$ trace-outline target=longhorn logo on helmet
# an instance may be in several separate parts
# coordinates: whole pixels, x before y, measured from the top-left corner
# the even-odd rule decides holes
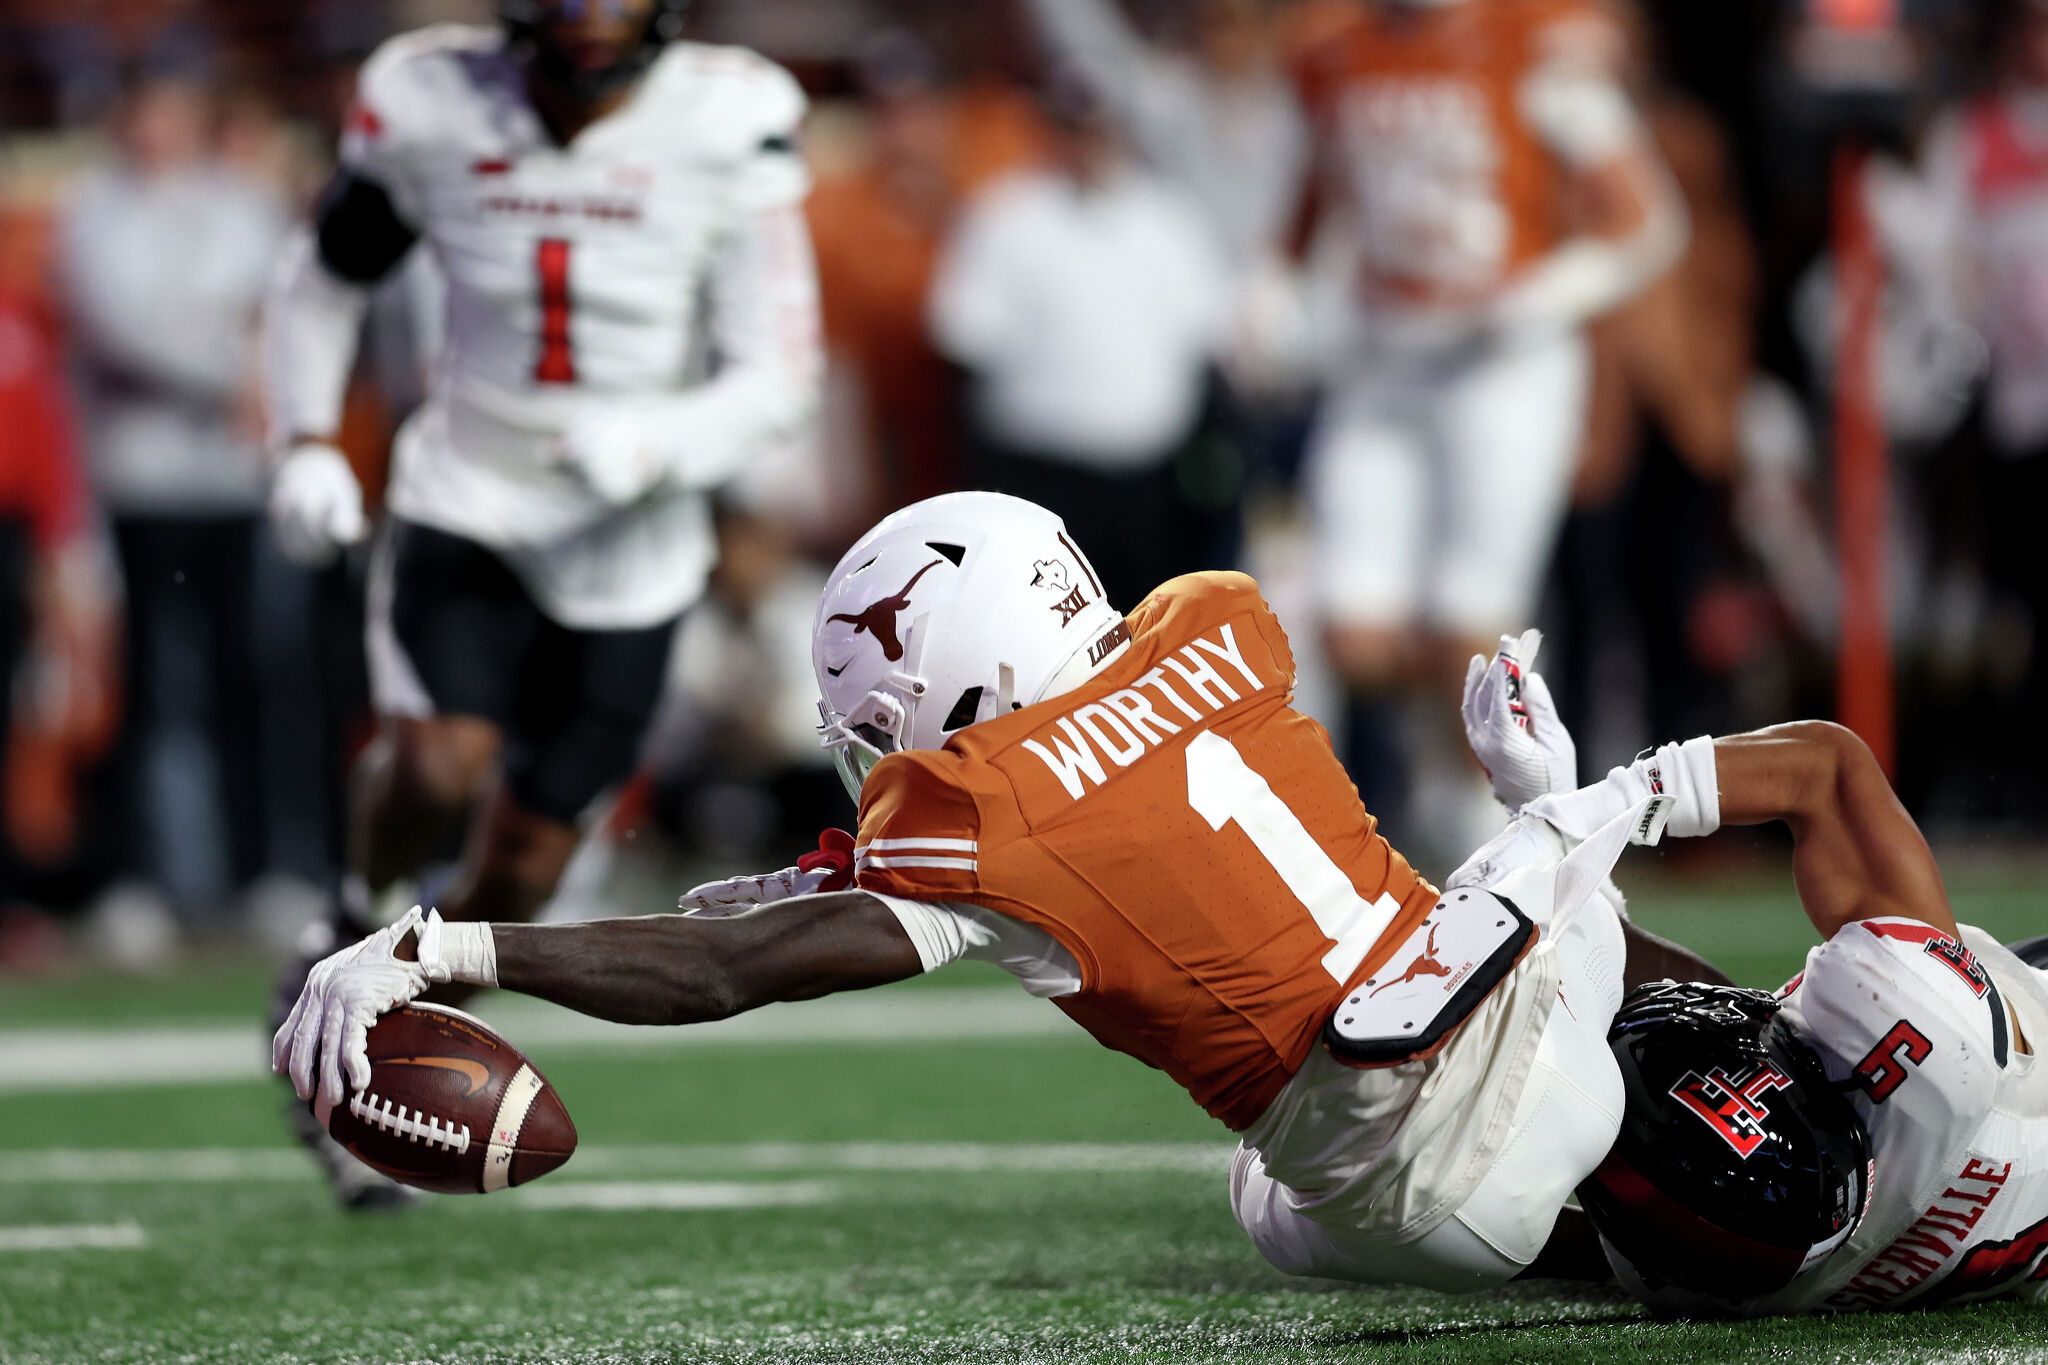
[[[872,635],[882,647],[886,659],[891,662],[901,661],[905,651],[897,632],[897,615],[910,605],[909,594],[923,576],[943,561],[936,559],[915,574],[896,594],[883,598],[854,614],[840,613],[827,618],[831,622],[848,622],[853,624],[855,636],[865,633]]]

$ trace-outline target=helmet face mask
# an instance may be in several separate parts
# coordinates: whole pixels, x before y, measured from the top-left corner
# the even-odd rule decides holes
[[[622,90],[645,71],[666,44],[680,35],[688,0],[499,0],[498,11],[515,53],[540,77],[583,103],[594,103]],[[609,25],[619,28],[618,36],[600,37],[591,31]]]
[[[1123,618],[1104,598],[1094,573],[1055,515],[1024,500],[988,493],[962,493],[927,500],[887,517],[848,551],[829,579],[814,623],[813,660],[821,693],[822,737],[855,801],[867,773],[887,754],[906,749],[938,749],[960,729],[1038,702],[1078,662],[1091,667],[1112,657]]]
[[[1765,992],[1666,981],[1641,986],[1625,1000],[1608,1034],[1623,1076],[1627,1100],[1620,1135],[1607,1160],[1579,1187],[1580,1198],[1623,1278],[1647,1289],[1734,1306],[1781,1290],[1848,1240],[1867,1206],[1870,1190],[1869,1141],[1865,1125],[1811,1050],[1779,1015],[1779,1001]]]

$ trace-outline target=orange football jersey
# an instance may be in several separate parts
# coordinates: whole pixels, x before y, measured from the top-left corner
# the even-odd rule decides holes
[[[1127,618],[1131,650],[1079,690],[960,731],[943,750],[894,753],[873,768],[863,790],[856,862],[859,887],[904,898],[977,904],[1046,931],[1075,957],[1084,986],[1056,1002],[1101,1042],[1165,1071],[1233,1130],[1252,1124],[1303,1062],[1348,986],[1370,974],[1429,912],[1438,894],[1380,836],[1319,725],[1291,708],[1295,664],[1284,632],[1248,576],[1212,572],[1169,581]]]
[[[1566,59],[1610,67],[1625,43],[1620,30],[1593,0],[1466,0],[1440,9],[1365,3],[1351,23],[1299,58],[1299,82],[1320,131],[1335,194],[1355,212],[1363,256],[1360,288],[1368,299],[1459,306],[1481,301],[1526,264],[1556,246],[1562,234],[1564,172],[1522,112],[1528,77],[1545,62]]]

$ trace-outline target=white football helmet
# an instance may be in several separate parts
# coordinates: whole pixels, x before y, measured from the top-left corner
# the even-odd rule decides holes
[[[830,577],[814,624],[813,661],[822,694],[823,744],[833,750],[843,782],[857,803],[864,776],[882,756],[900,749],[937,749],[964,727],[1027,706],[1077,685],[1122,651],[1128,636],[1122,615],[1106,600],[1094,571],[1054,514],[1028,501],[991,492],[946,494],[902,509],[877,524],[844,556]]]

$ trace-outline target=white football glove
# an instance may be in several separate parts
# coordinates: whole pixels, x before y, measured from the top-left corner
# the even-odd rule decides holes
[[[289,559],[311,568],[330,562],[341,548],[362,541],[368,533],[362,490],[344,454],[330,445],[308,442],[295,445],[275,473],[267,509],[275,540]]]
[[[372,1076],[366,1048],[368,1030],[382,1014],[413,1001],[431,985],[452,979],[451,971],[439,952],[424,951],[430,939],[437,945],[443,928],[438,911],[425,916],[417,905],[395,923],[315,964],[296,1004],[273,1040],[271,1070],[289,1074],[297,1096],[308,1101],[317,1095],[324,1110],[342,1102],[344,1068],[353,1091],[366,1090]],[[420,930],[423,962],[400,961],[394,949],[417,926]]]
[[[796,896],[815,893],[833,874],[828,870],[805,872],[795,866],[769,874],[709,882],[696,886],[679,898],[678,905],[688,916],[702,918],[724,918],[744,913],[757,906]]]
[[[1476,654],[1469,663],[1461,710],[1469,745],[1489,775],[1495,796],[1513,813],[1540,796],[1577,789],[1576,747],[1541,676],[1531,666],[1542,641],[1540,632],[1532,629],[1519,638],[1503,636],[1498,654],[1490,661]]]
[[[643,416],[618,403],[586,403],[570,421],[558,440],[557,459],[609,505],[619,508],[641,500],[663,482],[669,472],[666,461],[645,436]]]

